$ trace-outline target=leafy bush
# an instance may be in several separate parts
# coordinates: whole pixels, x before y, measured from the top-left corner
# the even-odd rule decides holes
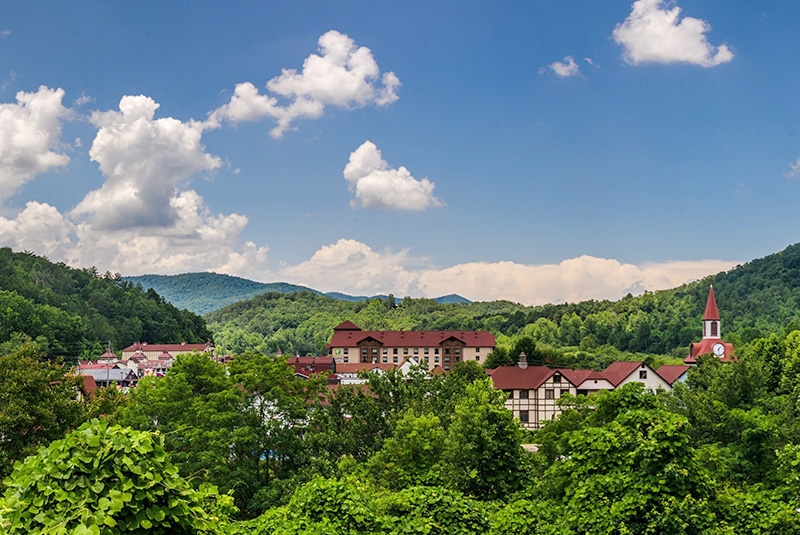
[[[100,420],[92,420],[24,461],[16,463],[13,474],[3,482],[8,487],[0,504],[0,527],[7,533],[46,533],[75,535],[133,533],[164,534],[191,534],[200,532],[208,527],[211,520],[204,510],[202,501],[213,494],[213,489],[207,488],[196,491],[179,475],[177,468],[168,462],[160,435],[114,426]]]

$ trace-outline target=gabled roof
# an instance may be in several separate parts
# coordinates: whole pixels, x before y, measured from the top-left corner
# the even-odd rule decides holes
[[[668,383],[671,385],[692,366],[685,364],[683,365],[663,365],[655,372],[660,376]]]
[[[470,347],[496,347],[495,336],[487,331],[368,331],[335,329],[331,341],[325,348],[342,347],[355,347],[361,342],[368,338],[372,338],[389,347],[438,347],[443,342],[452,338],[456,339]]]
[[[610,364],[602,373],[603,378],[607,379],[614,387],[618,386],[622,381],[628,377],[640,367],[644,363],[641,361],[634,362],[630,361],[615,361]]]
[[[720,318],[713,290],[713,285],[709,287],[709,292],[705,309],[704,313],[703,320],[720,320]]]
[[[122,350],[124,352],[146,351],[151,352],[156,351],[165,352],[189,352],[193,351],[204,352],[210,349],[213,349],[213,345],[210,341],[203,344],[190,344],[186,343],[176,344],[159,344],[137,343],[133,344]]]
[[[529,366],[523,369],[517,366],[502,366],[488,372],[496,388],[505,390],[518,389],[536,389],[555,373],[560,370],[551,369],[544,366]],[[565,377],[570,378],[561,372]]]
[[[356,330],[360,332],[361,328],[352,322],[347,320],[334,327],[334,331],[339,331]]]
[[[560,372],[573,384],[577,386],[587,379],[594,375],[601,373],[594,370],[586,369],[579,369],[575,370],[569,369],[559,369]],[[600,376],[599,378],[605,378]]]

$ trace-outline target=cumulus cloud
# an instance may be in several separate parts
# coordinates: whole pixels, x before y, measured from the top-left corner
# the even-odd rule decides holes
[[[278,278],[326,291],[341,291],[353,294],[368,295],[391,293],[398,295],[433,297],[456,293],[470,299],[483,301],[505,299],[530,305],[600,299],[618,299],[627,294],[671,288],[734,267],[738,262],[719,260],[652,262],[636,265],[587,255],[565,260],[557,264],[529,265],[509,261],[492,263],[480,262],[461,264],[443,268],[418,267],[421,261],[410,256],[407,249],[398,253],[375,251],[365,244],[354,240],[343,239],[319,249],[309,260],[293,266],[284,267],[275,274]]]
[[[67,165],[70,159],[67,155],[56,151],[61,131],[61,120],[69,115],[69,110],[61,104],[65,92],[61,89],[52,89],[42,86],[35,92],[27,92],[21,91],[16,94],[16,103],[0,103],[0,202],[15,194],[19,188],[36,174]]]
[[[373,295],[384,292],[393,292],[399,295],[419,295],[417,276],[406,269],[403,265],[412,262],[406,249],[396,254],[389,251],[379,252],[375,251],[365,244],[351,239],[341,239],[337,242],[320,248],[309,260],[281,269],[278,274],[281,279],[305,285],[324,291],[339,291],[359,295]]]
[[[122,97],[118,111],[94,112],[90,121],[99,128],[88,155],[96,162],[107,179],[100,189],[89,192],[71,213],[73,217],[87,218],[95,228],[110,230],[124,228],[173,226],[180,218],[177,196],[177,185],[196,173],[215,170],[222,165],[220,158],[205,153],[201,140],[204,124],[193,121],[185,122],[172,118],[155,119],[154,115],[159,106],[152,98],[141,95]]]
[[[725,44],[715,47],[708,42],[705,34],[711,30],[710,24],[706,21],[691,17],[680,17],[681,8],[661,0],[637,0],[632,6],[632,11],[625,21],[617,25],[613,32],[614,41],[623,46],[625,60],[632,65],[637,65],[650,62],[667,64],[676,62],[693,64],[705,67],[711,67],[731,61],[734,55]]]
[[[557,61],[548,65],[548,68],[554,72],[558,77],[570,77],[579,75],[580,73],[579,65],[577,64],[572,56],[567,56],[560,62]]]
[[[415,179],[405,167],[401,166],[396,169],[391,168],[375,144],[370,141],[366,141],[350,155],[349,161],[345,167],[343,174],[356,198],[351,203],[352,207],[360,206],[367,208],[385,208],[401,210],[423,210],[430,206],[442,206],[442,202],[433,195],[435,184],[426,178]]]
[[[369,48],[357,46],[352,38],[332,30],[319,37],[319,54],[312,54],[305,60],[301,71],[294,69],[283,69],[281,75],[269,80],[266,87],[272,95],[261,94],[253,83],[247,82],[236,84],[231,101],[210,114],[208,122],[210,127],[216,127],[223,119],[231,122],[256,121],[269,117],[277,121],[277,126],[270,132],[273,137],[281,137],[286,130],[290,129],[293,121],[300,118],[316,118],[322,115],[327,105],[345,108],[358,108],[372,104],[383,106],[390,104],[398,99],[397,92],[400,82],[394,72],[386,72],[382,74]]]

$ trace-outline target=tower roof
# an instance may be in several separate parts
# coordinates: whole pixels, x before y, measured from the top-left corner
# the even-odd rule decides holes
[[[704,313],[703,320],[718,320],[720,319],[716,303],[712,285],[710,287],[706,305]]]

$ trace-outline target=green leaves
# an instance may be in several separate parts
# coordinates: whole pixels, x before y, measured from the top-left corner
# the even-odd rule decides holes
[[[0,503],[0,524],[9,534],[34,533],[50,530],[55,533],[87,533],[107,535],[135,531],[140,528],[154,534],[181,533],[195,533],[207,527],[207,517],[201,505],[214,489],[195,491],[172,470],[163,453],[163,437],[116,426],[110,426],[106,421],[92,420],[61,440],[55,441],[37,454],[16,465],[13,473],[6,481],[7,489]],[[139,452],[141,445],[147,445],[149,451]]]

